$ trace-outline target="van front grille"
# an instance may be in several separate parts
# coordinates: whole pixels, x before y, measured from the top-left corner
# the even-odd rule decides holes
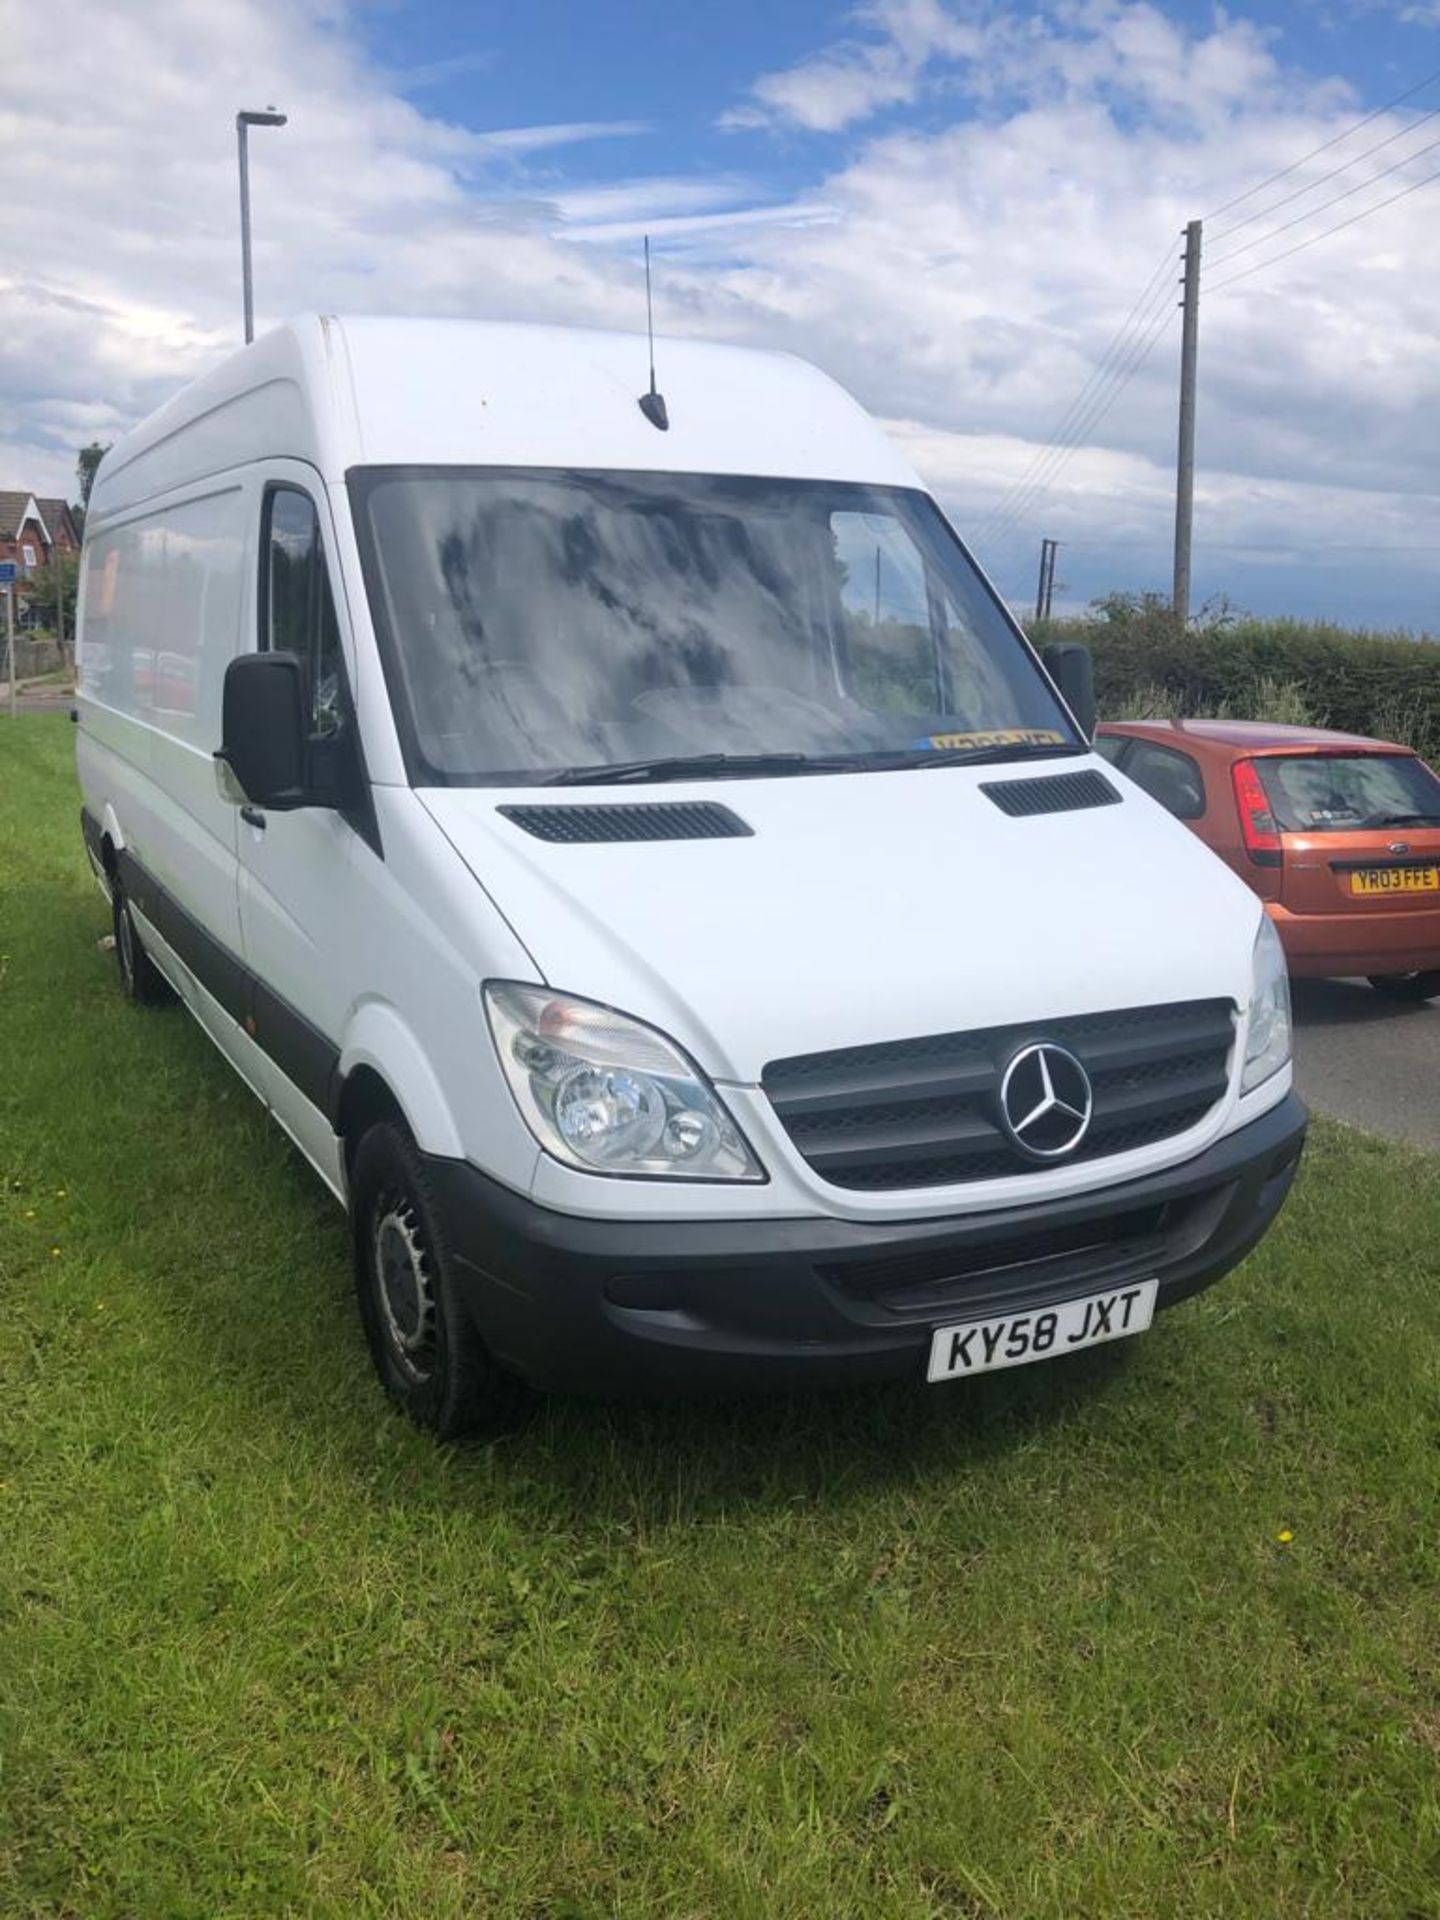
[[[775,1061],[763,1070],[762,1087],[791,1140],[813,1170],[832,1185],[869,1191],[938,1186],[1040,1171],[1049,1165],[1092,1161],[1179,1135],[1203,1120],[1225,1093],[1235,1027],[1233,1002],[1215,998],[891,1042]],[[1016,1145],[1002,1124],[999,1098],[1004,1069],[1021,1047],[1047,1039],[1072,1052],[1089,1074],[1094,1102],[1090,1128],[1077,1150],[1062,1162],[1033,1160]]]

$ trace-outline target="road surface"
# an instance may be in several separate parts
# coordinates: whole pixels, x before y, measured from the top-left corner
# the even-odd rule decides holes
[[[1311,1106],[1360,1127],[1440,1152],[1440,1001],[1415,1008],[1385,1000],[1362,981],[1294,981],[1296,1079],[1300,1093]]]
[[[17,712],[21,714],[42,713],[68,713],[74,702],[74,693],[69,689],[41,685],[26,690],[22,684],[17,697]],[[9,683],[0,677],[0,721],[9,717]],[[3,666],[3,647],[0,647],[0,666]]]

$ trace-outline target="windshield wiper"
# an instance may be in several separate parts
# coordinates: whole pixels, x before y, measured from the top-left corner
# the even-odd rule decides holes
[[[902,770],[940,765],[977,764],[1080,754],[1087,749],[1075,744],[1018,743],[1002,747],[938,749],[920,748],[859,750],[852,752],[818,755],[789,752],[738,754],[720,752],[567,768],[546,776],[540,783],[549,787],[677,781],[689,779],[763,777],[818,773]]]
[[[1433,814],[1417,812],[1405,813],[1396,812],[1376,815],[1366,819],[1362,824],[1362,829],[1370,829],[1391,826],[1424,825],[1440,825],[1440,814]]]
[[[567,768],[546,777],[540,784],[551,786],[617,784],[716,777],[781,775],[809,770],[827,765],[800,753],[730,754],[718,752],[691,756],[672,756],[627,762]]]

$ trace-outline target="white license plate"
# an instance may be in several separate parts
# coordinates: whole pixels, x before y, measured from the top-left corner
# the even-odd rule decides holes
[[[939,1328],[933,1337],[926,1380],[938,1382],[1051,1358],[1147,1330],[1153,1319],[1158,1283],[1154,1278],[1042,1309]]]

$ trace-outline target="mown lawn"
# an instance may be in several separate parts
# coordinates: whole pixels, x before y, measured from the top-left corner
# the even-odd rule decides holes
[[[1320,1130],[1283,1225],[1240,1273],[1130,1345],[969,1385],[704,1409],[555,1405],[503,1443],[438,1449],[381,1404],[352,1313],[340,1214],[183,1014],[132,1011],[114,988],[104,905],[83,867],[66,721],[0,723],[0,1908],[12,1916],[524,1916],[529,1920],[849,1917],[1440,1916],[1440,1177],[1434,1164],[1331,1127]]]

